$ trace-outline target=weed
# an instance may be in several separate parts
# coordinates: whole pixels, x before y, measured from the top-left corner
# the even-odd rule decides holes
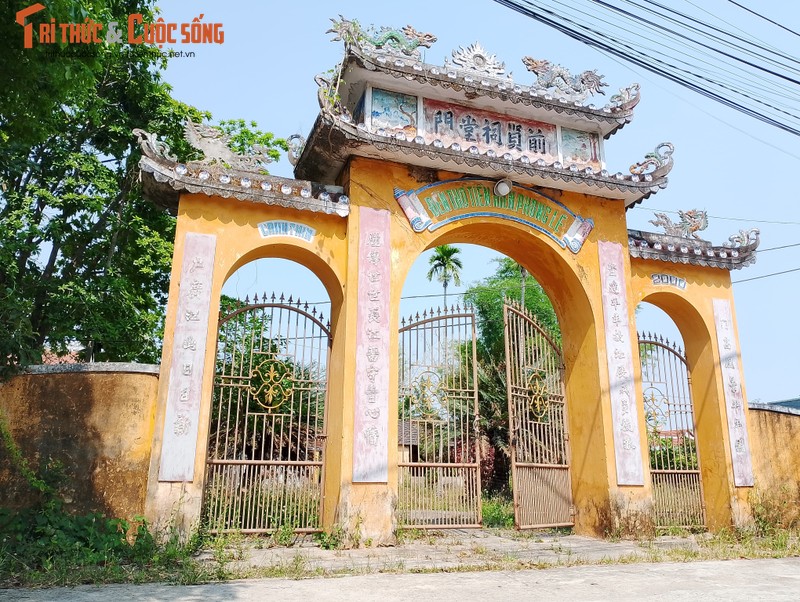
[[[84,583],[167,581],[194,583],[214,579],[213,575],[191,558],[202,543],[202,533],[183,543],[177,533],[159,539],[155,537],[142,517],[135,518],[132,522],[95,513],[76,515],[68,513],[57,488],[67,479],[63,467],[58,461],[48,460],[37,470],[31,467],[12,438],[6,422],[0,414],[0,446],[11,460],[12,465],[32,490],[38,494],[32,506],[20,510],[0,509],[0,587],[25,585],[38,586],[69,585]]]
[[[330,531],[316,534],[315,538],[320,547],[327,550],[339,550],[343,548],[345,540],[345,531],[339,523],[333,525]]]
[[[482,511],[483,525],[487,527],[500,528],[514,528],[514,513],[513,502],[509,497],[498,495],[486,496],[482,501]]]
[[[280,547],[289,547],[293,546],[296,540],[295,527],[290,523],[283,523],[273,531],[271,538],[273,545]]]

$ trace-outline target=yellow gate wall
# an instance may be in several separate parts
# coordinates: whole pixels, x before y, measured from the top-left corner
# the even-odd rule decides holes
[[[432,232],[415,233],[394,197],[392,188],[415,189],[436,180],[451,180],[463,174],[436,171],[365,158],[351,158],[340,179],[352,202],[349,218],[194,194],[183,194],[179,206],[175,246],[148,491],[147,516],[157,525],[170,520],[184,530],[194,527],[200,515],[216,349],[214,345],[222,285],[240,267],[260,257],[278,257],[296,261],[317,275],[330,295],[333,344],[330,357],[323,523],[329,529],[335,523],[376,544],[393,542],[398,479],[397,448],[398,336],[400,296],[409,270],[423,251],[445,243],[471,243],[495,249],[519,262],[541,283],[554,305],[562,329],[571,453],[576,532],[601,535],[626,526],[636,529],[646,527],[652,507],[643,409],[639,407],[639,429],[645,480],[642,486],[617,487],[597,241],[616,241],[627,251],[627,229],[623,202],[545,188],[542,192],[581,216],[594,219],[595,227],[577,255],[527,225],[496,218],[470,218],[454,222]],[[711,528],[725,527],[747,515],[746,494],[732,486],[732,472],[722,390],[715,371],[719,360],[714,342],[711,297],[732,298],[728,271],[632,259],[624,252],[624,272],[630,310],[629,329],[632,342],[637,339],[633,309],[642,299],[660,306],[672,316],[684,336],[692,375],[706,500]],[[390,364],[388,434],[388,483],[352,483],[358,266],[359,216],[361,206],[390,211],[391,269]],[[194,479],[191,483],[158,483],[158,473],[185,233],[209,233],[217,236],[199,432]],[[311,242],[289,237],[262,238],[256,225],[271,218],[306,223],[318,231]],[[676,274],[689,282],[686,291],[675,293],[651,286],[649,278],[652,272]],[[642,397],[640,364],[633,360],[637,399]]]
[[[712,530],[746,523],[751,515],[747,501],[750,488],[734,486],[729,434],[722,378],[719,370],[720,362],[712,302],[713,297],[730,300],[737,344],[739,340],[730,274],[727,270],[634,258],[631,262],[631,285],[633,292],[634,307],[641,302],[651,303],[666,312],[676,324],[683,338],[691,382],[691,392],[695,415],[698,451],[708,527]],[[687,284],[685,290],[663,285],[654,285],[650,276],[655,273],[673,275],[685,280]],[[757,455],[758,451],[751,441],[751,452]],[[739,371],[744,375],[739,354]],[[743,397],[747,399],[742,376]]]

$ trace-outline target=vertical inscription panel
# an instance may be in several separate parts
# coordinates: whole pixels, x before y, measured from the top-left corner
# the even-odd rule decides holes
[[[633,376],[633,361],[626,288],[623,267],[622,244],[600,240],[598,244],[600,264],[603,311],[610,393],[617,480],[618,485],[644,485],[644,477],[638,415],[638,405],[635,401],[635,392]]]
[[[390,340],[389,336],[390,286],[391,254],[389,235],[389,211],[366,208],[360,208],[358,263],[358,293],[356,359],[353,476],[353,482],[386,482],[388,478],[388,416]]]
[[[206,353],[212,277],[216,242],[216,236],[187,232],[184,247],[183,263],[181,268],[177,310],[173,339],[172,360],[170,365],[169,382],[159,476],[159,481],[193,481],[198,433],[204,362]]]
[[[744,405],[745,401],[743,393],[736,337],[734,335],[730,302],[724,299],[713,299],[713,306],[721,368],[720,372],[723,382],[735,486],[741,487],[754,486],[754,480]]]

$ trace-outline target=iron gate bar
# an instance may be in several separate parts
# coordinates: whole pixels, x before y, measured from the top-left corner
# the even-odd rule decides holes
[[[515,519],[516,527],[522,529],[570,526],[574,525],[570,470],[566,399],[564,385],[564,364],[560,349],[553,339],[528,311],[517,302],[506,299],[504,305],[505,351],[509,414],[509,427]]]
[[[258,297],[222,317],[218,326],[217,360],[204,497],[204,517],[211,532],[238,531],[244,533],[266,533],[287,525],[302,534],[321,530],[327,413],[326,394],[331,333],[321,314],[299,300],[263,296],[259,301]]]
[[[642,388],[647,427],[648,442],[656,528],[678,527],[690,529],[703,528],[705,524],[705,508],[699,455],[697,450],[696,429],[691,392],[691,378],[685,356],[681,348],[660,336],[656,336],[651,333],[639,333],[638,338],[642,371]]]
[[[398,520],[403,526],[421,528],[459,528],[480,526],[481,517],[479,440],[477,430],[478,410],[475,318],[472,309],[456,307],[427,312],[402,320],[399,332],[400,352],[398,444],[399,463]]]

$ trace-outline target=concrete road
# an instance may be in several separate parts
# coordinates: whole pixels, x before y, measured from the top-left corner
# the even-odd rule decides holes
[[[800,558],[782,559],[713,561],[706,562],[583,566],[537,570],[420,574],[377,574],[301,580],[261,579],[196,586],[142,585],[85,586],[44,590],[0,590],[0,600],[87,602],[114,600],[127,602],[225,600],[257,601],[268,600],[388,602],[406,600],[438,602],[552,600],[634,600],[707,601],[800,600]]]

